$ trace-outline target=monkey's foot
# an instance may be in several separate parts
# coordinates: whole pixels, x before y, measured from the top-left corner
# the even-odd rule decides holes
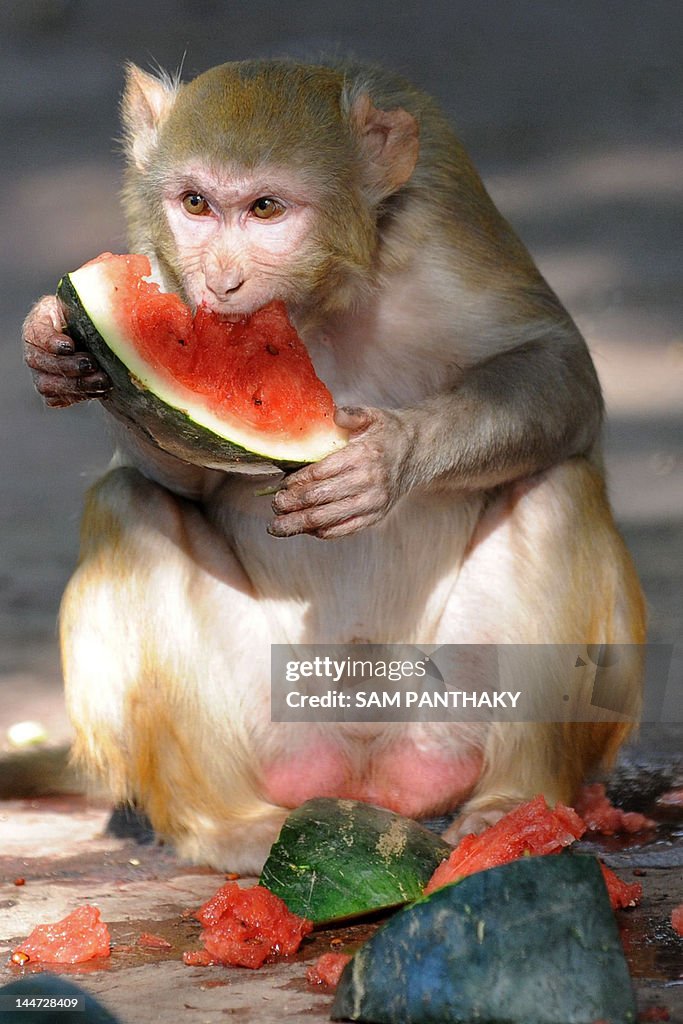
[[[466,804],[461,812],[443,834],[442,838],[453,845],[457,845],[463,837],[469,834],[478,834],[495,824],[507,813],[522,803],[522,799],[514,800],[506,799],[494,804],[488,803],[486,807],[477,807],[471,804]]]

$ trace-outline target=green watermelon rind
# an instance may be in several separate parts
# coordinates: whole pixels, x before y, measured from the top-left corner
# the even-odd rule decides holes
[[[447,885],[398,912],[364,944],[347,965],[337,987],[331,1013],[332,1020],[354,1020],[384,1024],[462,1024],[593,1024],[600,1019],[615,1024],[635,1024],[637,1008],[616,921],[596,857],[568,854],[529,857],[472,874],[457,883]]]
[[[321,459],[344,444],[333,432],[304,440],[275,439],[232,423],[224,423],[221,434],[198,421],[204,416],[199,402],[185,389],[178,387],[176,395],[172,395],[172,388],[166,381],[158,385],[150,368],[145,371],[145,383],[127,366],[114,349],[125,350],[126,343],[114,321],[107,322],[106,307],[109,297],[99,297],[99,309],[91,316],[83,296],[92,289],[98,267],[106,267],[105,263],[89,265],[63,277],[58,284],[57,295],[65,306],[67,330],[79,348],[91,353],[112,382],[113,388],[102,401],[119,418],[127,422],[163,450],[187,462],[209,468],[226,469],[248,468],[252,471],[272,472],[278,468],[292,469]]]
[[[260,883],[283,899],[291,911],[312,921],[317,925],[348,920],[409,902],[421,896],[425,885],[435,869],[450,852],[451,847],[436,835],[414,821],[388,810],[357,801],[331,798],[314,798],[292,811],[286,820],[263,868]]]

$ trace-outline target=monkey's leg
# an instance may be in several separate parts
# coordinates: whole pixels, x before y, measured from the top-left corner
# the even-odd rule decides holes
[[[637,718],[641,700],[642,652],[637,646],[621,649],[619,661],[611,670],[625,717],[620,718],[589,704],[596,666],[577,670],[569,645],[606,644],[642,645],[646,637],[643,599],[632,563],[612,520],[601,477],[585,459],[574,459],[534,478],[507,489],[488,509],[478,524],[442,625],[446,642],[485,642],[540,646],[499,650],[500,689],[522,692],[525,706],[537,711],[537,720],[491,724],[487,733],[482,774],[475,791],[447,837],[452,839],[490,824],[509,808],[541,792],[549,802],[572,802],[584,777],[610,762],[631,728],[627,717]],[[543,721],[550,707],[561,707],[566,695],[570,705],[590,710],[591,721]]]
[[[149,817],[158,834],[171,838],[182,856],[244,873],[258,870],[287,813],[260,798],[248,717],[268,712],[268,693],[256,690],[269,676],[270,631],[247,576],[221,536],[210,526],[197,506],[178,498],[132,469],[111,470],[89,493],[83,521],[81,560],[63,598],[60,624],[67,703],[76,730],[75,757],[104,780],[116,801],[133,800]]]

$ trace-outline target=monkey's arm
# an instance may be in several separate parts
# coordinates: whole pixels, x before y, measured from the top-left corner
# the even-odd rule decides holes
[[[599,434],[603,406],[598,380],[585,344],[578,333],[560,340],[530,342],[494,356],[469,368],[451,392],[433,397],[407,410],[339,409],[336,422],[353,432],[348,447],[289,476],[272,502],[276,517],[269,529],[273,535],[283,537],[305,532],[327,539],[348,535],[380,521],[403,495],[415,487],[451,486],[459,490],[489,489],[532,474],[572,456],[589,452]]]

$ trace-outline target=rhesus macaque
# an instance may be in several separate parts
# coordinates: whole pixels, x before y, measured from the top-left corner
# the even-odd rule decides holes
[[[63,664],[78,758],[103,777],[118,800],[133,800],[184,856],[242,873],[258,870],[288,810],[314,795],[359,798],[420,818],[462,808],[448,836],[482,828],[516,803],[540,792],[550,801],[571,801],[583,777],[611,758],[630,728],[627,721],[493,723],[274,723],[270,721],[270,643],[561,644],[643,643],[644,613],[638,582],[608,506],[600,460],[601,394],[591,358],[575,325],[491,200],[452,130],[429,97],[387,72],[357,66],[311,67],[283,61],[220,65],[185,85],[129,67],[122,107],[127,167],[124,196],[132,251],[147,253],[163,286],[229,317],[240,318],[274,299],[283,300],[338,408],[337,422],[349,431],[348,447],[285,477],[273,499],[253,476],[192,467],[162,452],[119,423],[115,466],[90,490],[84,515],[81,560],[64,596],[61,617]],[[74,351],[57,299],[46,297],[33,308],[25,327],[26,359],[49,407],[107,395],[108,381],[88,355]],[[541,708],[548,693],[576,691],[576,670],[561,647],[541,646],[509,688],[532,693]],[[641,665],[636,655],[619,664],[627,709],[638,714]]]

